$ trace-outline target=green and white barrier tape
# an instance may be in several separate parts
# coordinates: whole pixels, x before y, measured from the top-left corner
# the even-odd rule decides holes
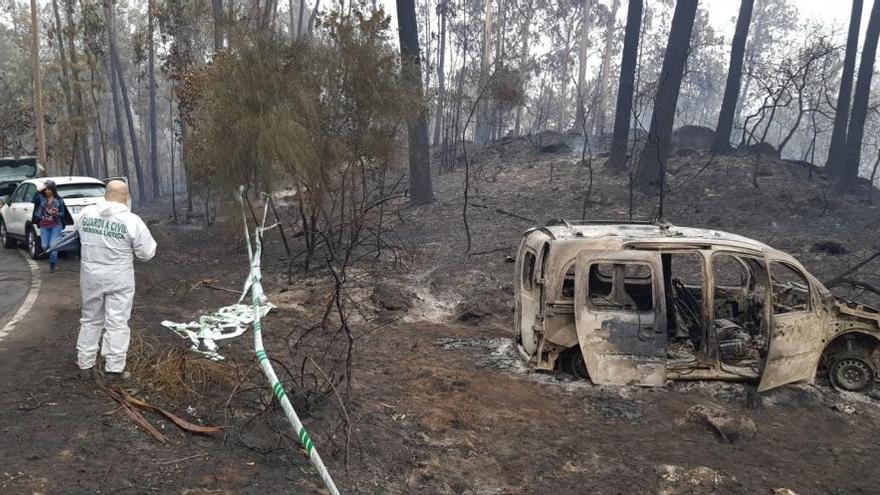
[[[263,291],[261,283],[261,254],[262,248],[261,241],[263,232],[269,230],[265,226],[268,213],[268,200],[264,209],[261,225],[255,227],[255,238],[253,248],[251,242],[244,202],[244,187],[240,191],[239,199],[241,203],[245,234],[250,262],[250,272],[243,291],[242,298],[250,291],[252,302],[255,353],[261,369],[281,406],[283,411],[293,428],[313,466],[318,472],[325,486],[331,495],[339,495],[339,492],[318,453],[309,435],[292,406],[286,394],[283,386],[277,376],[265,351],[262,340],[262,327],[261,318],[265,315],[264,308],[268,306],[268,301]]]
[[[254,313],[252,305],[241,304],[240,300],[238,304],[220,308],[217,312],[199,317],[198,321],[192,321],[188,323],[178,323],[165,320],[160,324],[173,331],[183,338],[189,339],[192,344],[190,350],[214,361],[225,359],[218,351],[218,346],[216,341],[241,336],[254,321]],[[265,317],[274,305],[267,303],[261,307],[261,317]]]

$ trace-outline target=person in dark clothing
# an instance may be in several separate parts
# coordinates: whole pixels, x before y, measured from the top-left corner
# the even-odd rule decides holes
[[[65,226],[72,224],[72,217],[62,198],[58,193],[56,185],[53,181],[49,180],[44,183],[44,187],[38,189],[39,191],[34,199],[34,206],[32,223],[35,227],[40,229],[40,237],[42,249],[46,252],[50,245],[62,232]],[[58,253],[54,251],[49,253],[50,272],[54,272],[56,268]]]

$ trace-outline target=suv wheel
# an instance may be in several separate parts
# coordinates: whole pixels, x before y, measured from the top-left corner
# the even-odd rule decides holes
[[[15,247],[17,243],[10,237],[5,224],[1,219],[0,222],[0,243],[2,243],[3,247],[7,249],[11,249]]]
[[[26,237],[28,251],[32,259],[36,260],[40,258],[43,254],[41,246],[35,230],[31,225],[27,231],[27,239]]]
[[[833,358],[832,363],[829,369],[829,378],[833,387],[839,390],[855,392],[867,392],[873,387],[876,379],[876,367],[867,352],[854,351],[839,354]]]

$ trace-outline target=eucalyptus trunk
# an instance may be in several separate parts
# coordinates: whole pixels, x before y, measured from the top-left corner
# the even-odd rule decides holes
[[[830,175],[840,175],[844,168],[846,157],[847,127],[850,108],[859,34],[863,5],[863,0],[853,0],[842,74],[839,89],[833,129],[829,149],[828,157],[825,168]]]

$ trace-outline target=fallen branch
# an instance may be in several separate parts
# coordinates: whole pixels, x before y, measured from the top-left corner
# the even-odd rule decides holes
[[[120,389],[115,389],[100,385],[100,388],[110,397],[120,404],[120,409],[136,424],[142,428],[162,443],[168,443],[168,438],[156,429],[135,407],[145,410],[158,413],[164,416],[183,429],[190,432],[206,434],[213,433],[219,433],[223,431],[221,427],[198,425],[185,420],[161,408],[152,405],[132,396]]]
[[[120,404],[120,409],[138,426],[162,443],[167,444],[169,440],[166,436],[157,430],[141,413],[137,411],[130,405],[124,399],[118,392],[104,386],[100,386],[105,393]]]

